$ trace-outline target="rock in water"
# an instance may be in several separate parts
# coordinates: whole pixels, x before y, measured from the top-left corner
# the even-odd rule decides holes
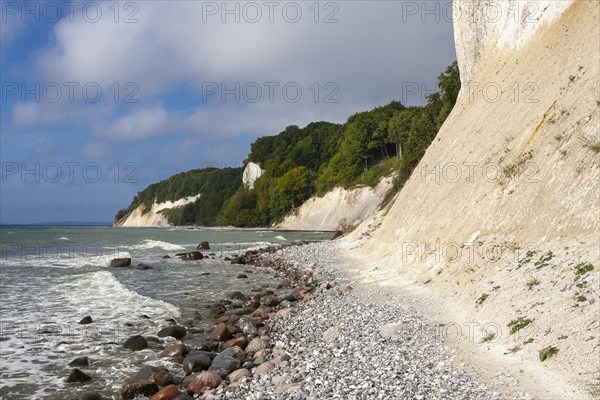
[[[76,358],[69,363],[69,366],[75,366],[73,367],[80,366],[88,366],[89,364],[89,360],[87,356],[82,356],[84,357],[80,357]]]
[[[91,377],[80,370],[76,368],[71,371],[71,372],[66,381],[66,382],[71,383],[83,383],[91,380],[92,378]]]
[[[123,399],[134,399],[137,395],[142,395],[149,397],[155,394],[159,391],[159,385],[170,385],[173,381],[173,377],[166,369],[157,367],[148,366],[144,366],[141,370],[124,380],[121,389],[121,395]]]
[[[91,324],[93,322],[92,317],[88,315],[89,316],[86,316],[79,321],[79,324],[85,325],[87,324]]]
[[[210,248],[210,246],[208,242],[207,241],[203,241],[199,243],[197,247],[198,250],[209,250]]]
[[[153,269],[153,267],[147,264],[143,263],[139,263],[136,268],[136,269],[141,270],[146,270]]]
[[[162,329],[157,333],[158,337],[167,337],[169,336],[179,340],[186,336],[187,332],[185,327],[174,325],[172,326],[166,327]]]
[[[147,341],[143,336],[139,335],[134,335],[126,340],[124,344],[124,347],[128,349],[133,351],[137,351],[145,349],[149,346]]]
[[[104,397],[98,393],[94,392],[90,392],[82,395],[81,400],[104,400]]]
[[[109,267],[113,268],[117,268],[128,267],[131,265],[131,258],[117,258],[110,261]]]

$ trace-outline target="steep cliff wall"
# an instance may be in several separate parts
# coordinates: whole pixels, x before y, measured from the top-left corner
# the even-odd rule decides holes
[[[502,16],[493,23],[480,18],[455,18],[456,44],[463,86],[458,102],[413,175],[395,199],[387,215],[366,221],[341,243],[347,257],[354,258],[364,279],[386,285],[398,285],[442,299],[442,303],[455,305],[458,327],[476,320],[478,328],[473,343],[479,343],[486,332],[483,326],[496,326],[492,342],[484,344],[486,353],[498,366],[521,362],[540,383],[538,396],[550,393],[561,398],[590,398],[598,395],[598,345],[600,290],[600,171],[599,2],[591,1],[466,2],[461,0],[454,2],[457,10],[473,7],[472,16],[482,15],[492,2],[501,5]],[[530,15],[531,22],[524,23],[524,14],[515,22],[507,6],[536,4],[537,15]],[[559,351],[550,361],[541,363],[538,352],[550,346]],[[516,334],[507,326],[518,319],[533,321]]]
[[[170,224],[165,216],[160,211],[162,210],[176,208],[195,202],[200,196],[199,195],[182,198],[174,202],[168,201],[160,203],[154,202],[148,212],[144,213],[145,206],[142,204],[135,209],[128,215],[114,224],[114,226],[133,227],[169,226]]]
[[[340,187],[333,189],[322,197],[313,197],[308,200],[291,215],[285,218],[277,227],[286,229],[315,230],[331,231],[339,229],[344,226],[356,226],[376,212],[393,185],[391,177],[385,177],[374,188],[368,187],[361,187],[346,190]]]

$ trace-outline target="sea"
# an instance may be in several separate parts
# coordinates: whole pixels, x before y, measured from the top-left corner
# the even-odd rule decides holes
[[[103,226],[0,226],[0,399],[78,399],[82,393],[96,391],[110,398],[119,399],[122,380],[145,365],[161,366],[181,372],[180,368],[158,357],[158,352],[151,349],[133,352],[123,348],[123,342],[132,335],[155,336],[160,329],[174,322],[186,321],[196,309],[226,298],[233,290],[248,294],[268,290],[278,291],[278,281],[271,270],[244,265],[232,264],[225,258],[263,247],[310,241],[321,241],[324,252],[332,252],[331,232],[308,232],[198,228],[118,228]],[[73,368],[69,364],[73,359],[84,356],[89,357],[89,366],[79,368],[93,379],[85,384],[66,383],[66,379]],[[194,251],[201,241],[209,242],[211,250],[203,250],[204,259],[185,262],[174,255],[178,252]],[[128,268],[108,268],[112,258],[132,257],[132,266]],[[84,325],[78,324],[84,316],[92,316],[93,323]],[[142,270],[135,267],[140,263],[151,265],[151,269]]]

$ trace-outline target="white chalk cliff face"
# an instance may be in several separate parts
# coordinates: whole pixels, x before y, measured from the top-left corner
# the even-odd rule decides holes
[[[537,31],[544,25],[548,25],[565,11],[576,0],[539,0],[535,1],[511,0],[455,0],[453,6],[453,13],[455,44],[463,86],[470,81],[480,59],[488,52],[495,54],[499,51],[511,51],[520,49],[532,39]]]
[[[385,177],[374,188],[368,187],[361,187],[350,189],[346,189],[339,187],[335,188],[327,193],[322,197],[313,197],[308,200],[293,213],[287,216],[277,227],[285,229],[316,230],[331,231],[346,227],[358,225],[378,210],[387,193],[393,186],[392,177]]]
[[[500,327],[493,342],[480,350],[500,368],[510,362],[527,365],[527,373],[539,381],[534,398],[549,398],[542,390],[554,392],[553,398],[589,399],[594,378],[597,374],[597,344],[586,338],[599,330],[597,289],[600,284],[600,196],[599,128],[600,124],[600,3],[596,1],[455,1],[455,10],[473,7],[469,17],[455,18],[456,46],[463,87],[457,103],[410,179],[396,196],[387,214],[368,219],[339,244],[345,256],[355,260],[347,265],[361,265],[359,272],[365,281],[404,287],[453,305],[456,324],[477,320],[475,343],[480,342],[485,324]],[[518,344],[507,329],[508,322],[520,317],[536,321],[518,335],[533,338],[535,345],[522,346],[513,356],[507,351]],[[524,13],[516,21],[508,6],[534,4],[532,22],[525,22]],[[540,366],[539,351],[551,345],[559,348],[558,356]],[[491,4],[500,5],[501,15],[495,22],[480,17]],[[577,265],[593,264],[594,269],[576,278]],[[502,90],[484,92],[485,84]]]
[[[158,227],[163,226],[170,226],[170,225],[167,219],[160,211],[162,210],[176,208],[195,202],[202,195],[198,194],[199,195],[186,197],[173,202],[169,201],[158,203],[154,202],[148,212],[144,213],[145,208],[143,204],[139,206],[135,209],[127,216],[114,224],[114,226],[133,227],[150,227],[154,226]]]
[[[248,162],[244,170],[242,177],[242,181],[245,186],[250,189],[254,189],[254,183],[264,172],[258,164],[252,162]]]

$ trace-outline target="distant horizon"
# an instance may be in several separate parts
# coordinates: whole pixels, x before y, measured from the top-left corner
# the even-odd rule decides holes
[[[87,221],[55,221],[53,222],[47,222],[25,223],[8,223],[0,222],[0,226],[112,226],[112,222]]]

